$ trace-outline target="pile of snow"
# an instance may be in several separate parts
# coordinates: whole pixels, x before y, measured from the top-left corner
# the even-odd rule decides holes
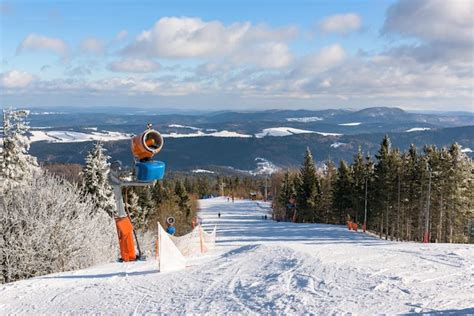
[[[273,128],[267,128],[262,130],[262,132],[255,134],[255,137],[260,138],[262,138],[268,136],[274,136],[278,137],[287,136],[298,134],[312,133],[317,134],[324,136],[340,136],[343,134],[335,133],[318,132],[316,131],[306,130],[288,127],[275,127]]]
[[[103,142],[120,140],[125,139],[129,139],[133,135],[119,132],[114,132],[110,131],[86,133],[71,131],[41,131],[35,130],[29,132],[32,134],[29,138],[30,142],[35,142],[44,141],[56,143],[69,143],[91,141],[103,141]]]
[[[416,128],[412,128],[405,131],[406,132],[411,132],[424,131],[431,130],[431,128],[423,127],[414,127]]]
[[[305,123],[310,122],[321,121],[324,119],[320,117],[299,117],[297,118],[287,118],[286,120],[289,122],[301,122]]]
[[[188,263],[185,270],[159,274],[156,261],[152,259],[143,262],[111,263],[79,271],[54,274],[0,286],[0,314],[138,314],[296,314],[349,314],[361,315],[423,313],[465,315],[474,313],[474,305],[472,268],[474,264],[474,245],[458,244],[427,244],[381,240],[359,232],[348,231],[345,226],[318,224],[296,224],[261,219],[263,214],[271,217],[269,204],[255,201],[237,200],[233,203],[224,198],[200,200],[203,228],[210,232],[217,223],[217,241],[215,250]]]
[[[357,126],[361,125],[361,122],[352,122],[350,123],[345,123],[337,124],[340,126]]]
[[[198,132],[185,134],[179,133],[162,134],[163,137],[173,138],[177,138],[198,137],[232,137],[245,138],[249,138],[253,136],[251,135],[241,134],[239,133],[225,130],[208,133],[205,133],[199,130]]]
[[[332,148],[336,148],[335,149],[345,145],[347,145],[347,143],[337,142],[335,142],[329,146]]]
[[[193,171],[192,169],[192,173],[204,173],[213,174],[216,172],[204,169],[194,169]]]

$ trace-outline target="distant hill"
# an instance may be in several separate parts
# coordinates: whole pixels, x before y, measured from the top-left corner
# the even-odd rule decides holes
[[[351,160],[359,145],[364,152],[376,153],[385,133],[364,133],[366,134],[335,136],[324,136],[316,134],[299,134],[285,137],[243,138],[196,137],[188,138],[166,138],[164,148],[157,158],[166,162],[169,170],[190,170],[198,168],[212,168],[213,166],[230,167],[243,170],[254,170],[256,166],[256,158],[261,157],[280,167],[298,166],[302,161],[304,152],[307,145],[312,150],[315,160],[320,162],[329,158],[335,161],[342,159]],[[395,147],[405,150],[413,143],[421,150],[424,145],[431,144],[441,147],[457,142],[465,148],[474,148],[474,126],[437,129],[415,132],[392,132],[388,133]],[[31,153],[36,156],[42,161],[76,163],[83,163],[85,154],[93,142],[69,143],[53,143],[39,142],[32,144]],[[113,160],[117,159],[128,165],[132,163],[128,140],[104,143]]]

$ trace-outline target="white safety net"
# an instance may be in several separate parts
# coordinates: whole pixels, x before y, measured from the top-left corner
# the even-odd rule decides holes
[[[184,269],[186,265],[186,260],[183,255],[170,238],[171,236],[164,230],[162,226],[158,223],[158,258],[159,268],[160,272],[169,271],[174,271]]]
[[[182,254],[183,256],[188,257],[196,255],[201,254],[210,250],[214,249],[215,245],[216,235],[216,226],[210,234],[204,230],[201,225],[197,225],[190,233],[179,237],[174,236],[170,236],[171,239]]]

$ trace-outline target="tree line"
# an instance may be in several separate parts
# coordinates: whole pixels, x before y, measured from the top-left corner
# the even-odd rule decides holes
[[[382,238],[394,240],[437,242],[467,242],[473,238],[469,236],[469,224],[474,218],[474,164],[462,151],[460,146],[455,143],[448,147],[438,148],[434,146],[426,146],[420,151],[413,144],[405,153],[391,146],[389,137],[385,136],[374,158],[368,154],[364,155],[360,148],[350,163],[342,160],[337,167],[331,160],[325,161],[320,168],[316,168],[310,150],[306,151],[301,168],[275,174],[272,179],[272,189],[275,193],[276,198],[273,205],[276,220],[338,224],[345,224],[348,220],[367,226],[367,229],[376,233]]]

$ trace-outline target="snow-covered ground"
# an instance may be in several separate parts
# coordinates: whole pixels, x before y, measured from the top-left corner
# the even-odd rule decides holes
[[[345,123],[337,124],[340,126],[357,126],[361,125],[361,122],[352,122],[350,123]]]
[[[170,138],[176,138],[197,137],[232,137],[245,138],[249,138],[253,135],[241,134],[237,132],[236,132],[224,130],[220,131],[216,131],[208,133],[205,133],[199,130],[193,133],[177,133],[173,132],[168,134],[162,134],[165,138],[169,137]]]
[[[91,141],[112,141],[126,139],[130,139],[132,135],[124,133],[110,131],[85,133],[72,131],[49,131],[33,130],[29,132],[32,134],[29,138],[30,142],[46,141],[56,143],[69,143]]]
[[[289,122],[300,122],[305,123],[312,122],[321,121],[324,119],[320,117],[316,117],[315,116],[311,117],[307,117],[289,118],[285,119]]]
[[[333,148],[337,149],[338,148],[342,146],[347,145],[347,143],[339,142],[335,142],[331,144],[330,147]]]
[[[260,138],[262,138],[268,136],[280,137],[293,135],[296,134],[304,134],[311,133],[318,134],[324,136],[340,136],[343,134],[336,133],[320,132],[316,131],[306,130],[288,127],[274,127],[272,128],[267,128],[262,130],[262,132],[255,134],[255,137]]]
[[[409,129],[404,132],[411,132],[426,131],[431,130],[431,128],[425,127],[416,127]]]
[[[159,274],[154,261],[126,263],[111,263],[79,271],[48,275],[0,286],[0,314],[48,315],[55,314],[96,314],[119,315],[142,314],[271,314],[351,314],[366,315],[379,314],[451,312],[457,314],[474,314],[474,245],[426,244],[393,242],[377,239],[359,232],[350,232],[345,227],[319,224],[278,223],[261,217],[269,211],[268,205],[262,202],[237,200],[233,203],[221,198],[201,200],[202,215],[207,230],[217,224],[217,248],[211,253],[189,261],[185,270]],[[221,218],[216,217],[218,212],[222,214]]]
[[[194,173],[202,173],[213,174],[216,172],[204,169],[195,169],[191,171]]]

